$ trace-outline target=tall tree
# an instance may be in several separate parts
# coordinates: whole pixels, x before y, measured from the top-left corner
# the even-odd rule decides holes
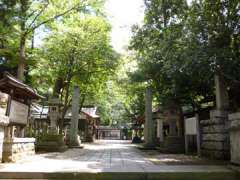
[[[115,53],[110,45],[110,36],[109,38],[110,26],[103,17],[85,16],[81,18],[78,16],[73,15],[65,22],[61,23],[56,26],[54,32],[46,39],[39,57],[41,58],[33,68],[31,75],[35,77],[35,83],[39,84],[40,80],[42,85],[45,80],[46,87],[50,87],[57,83],[59,87],[53,89],[58,91],[53,93],[54,95],[62,99],[64,103],[64,105],[60,127],[62,127],[63,120],[66,112],[69,107],[71,100],[71,89],[74,84],[78,84],[80,88],[81,99],[82,105],[86,98],[99,91],[112,73],[118,64],[117,58],[117,54]]]
[[[217,72],[222,74],[226,77],[230,77],[238,79],[236,75],[239,69],[239,2],[235,1],[212,1],[208,0],[194,1],[188,7],[186,1],[164,0],[149,1],[145,0],[146,8],[144,26],[134,28],[135,35],[132,40],[131,47],[136,53],[139,64],[139,69],[134,76],[150,83],[158,92],[159,101],[163,102],[171,99],[175,99],[181,104],[190,104],[194,107],[198,107],[203,102],[214,101],[214,91],[213,74]]]
[[[38,1],[32,0],[12,0],[15,6],[12,7],[12,9],[15,9],[16,13],[11,16],[15,21],[15,23],[18,27],[19,43],[18,48],[19,46],[19,54],[18,67],[17,76],[20,80],[24,80],[24,74],[26,63],[26,45],[28,39],[31,39],[37,29],[42,26],[50,22],[57,20],[61,20],[65,16],[71,13],[76,12],[82,12],[93,11],[97,10],[98,5],[104,1],[88,0],[74,0],[70,1],[66,0],[53,0],[55,1],[49,0]],[[3,7],[9,1],[4,1]]]

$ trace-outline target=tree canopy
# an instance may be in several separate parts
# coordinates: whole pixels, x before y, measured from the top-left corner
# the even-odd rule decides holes
[[[146,86],[152,86],[154,93],[154,105],[173,102],[179,106],[188,105],[195,109],[200,108],[203,103],[215,103],[214,80],[214,74],[222,77],[227,85],[232,108],[240,108],[240,80],[239,76],[240,70],[240,61],[239,57],[240,51],[240,3],[236,0],[193,0],[190,4],[185,0],[145,0],[145,15],[143,24],[132,27],[133,36],[129,45],[129,51],[121,55],[115,52],[111,44],[111,27],[104,13],[104,0],[0,0],[0,72],[9,71],[21,80],[37,89],[41,94],[49,98],[53,97],[61,99],[64,103],[62,118],[71,104],[72,87],[76,84],[80,87],[80,105],[95,105],[99,107],[99,112],[102,118],[103,124],[124,125],[132,119],[144,114],[144,95]]]
[[[229,88],[233,88],[232,83],[240,80],[236,73],[240,71],[239,52],[239,2],[235,1],[224,1],[220,0],[214,1],[209,0],[195,1],[188,5],[186,0],[145,0],[146,9],[144,22],[143,26],[136,26],[133,28],[134,36],[131,42],[130,49],[134,50],[138,64],[138,70],[131,75],[134,81],[146,82],[155,88],[158,102],[164,103],[173,100],[183,105],[189,104],[195,107],[199,107],[204,102],[214,101],[214,83],[213,74],[219,74],[224,77],[227,82],[229,79]]]

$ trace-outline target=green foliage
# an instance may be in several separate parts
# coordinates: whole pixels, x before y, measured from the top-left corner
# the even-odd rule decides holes
[[[35,61],[31,67],[30,75],[32,79],[32,82],[38,90],[45,94],[49,94],[49,92],[55,95],[54,88],[55,84],[60,77],[61,83],[60,90],[58,95],[64,102],[66,108],[71,102],[71,93],[74,85],[78,85],[80,88],[80,99],[81,105],[103,105],[101,112],[105,121],[111,121],[107,118],[106,101],[102,103],[105,96],[102,96],[103,90],[107,87],[106,82],[112,78],[119,63],[118,59],[119,55],[114,51],[110,45],[110,32],[111,28],[104,17],[93,15],[85,15],[80,17],[77,15],[70,16],[62,22],[58,22],[51,25],[53,31],[45,38],[43,46],[37,50],[34,57]],[[41,87],[37,85],[41,83]]]
[[[27,74],[28,68],[27,64],[31,64],[31,62],[27,61],[31,55],[31,49],[34,48],[34,39],[36,31],[40,28],[47,29],[51,23],[56,21],[60,22],[65,20],[63,19],[73,14],[99,14],[104,4],[104,0],[97,1],[95,0],[56,0],[52,1],[46,0],[39,1],[31,0],[12,0],[8,1],[4,0],[0,2],[1,13],[0,14],[1,19],[0,26],[4,31],[0,30],[0,37],[1,45],[0,58],[1,64],[9,66],[9,64],[18,69],[17,74],[18,78],[24,81]],[[13,52],[17,52],[15,57]],[[12,47],[12,42],[14,43],[14,47]],[[26,82],[29,82],[28,78]]]
[[[213,1],[209,0],[197,1],[193,1],[189,7],[185,0],[178,1],[172,0],[155,0],[149,1],[145,1],[146,6],[144,26],[140,27],[136,26],[133,28],[134,36],[131,42],[130,48],[136,52],[136,58],[138,62],[138,70],[132,76],[132,80],[149,83],[157,92],[157,97],[159,102],[164,103],[173,100],[181,104],[189,104],[197,108],[203,101],[213,101],[214,89],[213,74],[218,73],[226,77],[232,77],[232,81],[239,78],[235,75],[240,72],[239,64],[239,2],[235,1]]]
[[[109,44],[109,33],[110,27],[103,18],[97,17],[86,17],[82,19],[78,17],[72,17],[74,18],[66,23],[62,23],[52,32],[50,36],[46,38],[45,42],[42,47],[41,51],[38,52],[37,57],[33,58],[37,60],[35,65],[32,68],[31,75],[34,79],[36,85],[41,82],[42,85],[45,78],[46,87],[49,87],[49,82],[52,83],[60,76],[66,81],[69,74],[72,78],[72,83],[78,83],[84,92],[88,88],[95,88],[97,91],[97,87],[101,86],[103,82],[108,78],[106,77],[113,73],[115,67],[118,63],[116,60],[117,56],[113,51]],[[45,74],[45,76],[41,75]]]
[[[55,142],[59,145],[64,145],[64,135],[59,134],[51,132],[45,133],[47,132],[45,132],[40,134],[36,137],[37,139],[37,143],[48,142]]]

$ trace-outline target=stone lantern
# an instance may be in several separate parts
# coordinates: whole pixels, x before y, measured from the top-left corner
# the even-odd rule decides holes
[[[50,125],[51,129],[52,129],[56,130],[57,128],[57,123],[60,117],[61,113],[60,114],[60,109],[62,105],[61,101],[57,98],[52,98],[51,100],[50,98],[49,105],[49,115],[48,113],[50,120]]]

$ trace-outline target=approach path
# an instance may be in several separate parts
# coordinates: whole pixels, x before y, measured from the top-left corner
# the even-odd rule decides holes
[[[136,173],[137,175],[145,173],[168,173],[177,172],[184,173],[188,172],[199,173],[229,173],[233,172],[225,166],[184,165],[155,165],[145,156],[143,152],[139,150],[133,145],[129,141],[107,140],[101,140],[91,144],[84,144],[84,149],[70,149],[65,152],[61,153],[51,153],[39,154],[32,156],[27,157],[21,161],[17,163],[0,164],[0,180],[6,173],[6,176],[10,174],[12,179],[13,173],[17,173],[24,172],[25,174],[21,175],[21,177],[27,173],[91,173],[95,174],[102,173],[114,173],[112,172],[121,173]]]

